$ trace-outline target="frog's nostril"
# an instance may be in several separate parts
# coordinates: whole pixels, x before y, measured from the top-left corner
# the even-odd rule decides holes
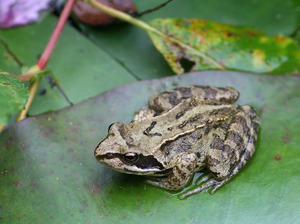
[[[109,158],[115,157],[114,156],[114,154],[112,153],[108,153],[105,155]]]

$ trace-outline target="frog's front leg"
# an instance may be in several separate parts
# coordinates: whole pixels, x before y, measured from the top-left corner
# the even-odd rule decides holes
[[[193,153],[189,153],[185,152],[177,155],[170,161],[170,167],[173,167],[172,171],[167,177],[163,177],[158,181],[150,180],[146,180],[146,182],[154,186],[160,187],[169,190],[179,190],[186,186],[193,176],[196,167],[197,159],[196,155]]]
[[[207,169],[211,172],[206,179],[208,181],[203,184],[202,180],[196,184],[202,184],[194,190],[189,191],[181,196],[181,198],[200,192],[213,186],[212,193],[225,184],[237,174],[242,169],[252,156],[255,150],[255,146],[257,137],[257,131],[259,122],[255,111],[249,106],[243,106],[237,114],[233,117],[232,122],[227,130],[227,134],[223,140],[220,136],[216,135],[209,149],[207,161]]]

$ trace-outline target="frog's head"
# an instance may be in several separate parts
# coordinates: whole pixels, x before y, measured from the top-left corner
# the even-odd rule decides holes
[[[164,170],[163,165],[152,155],[138,147],[135,143],[134,138],[127,126],[120,122],[116,122],[109,126],[108,133],[107,137],[100,142],[96,148],[94,154],[97,160],[102,164],[117,171],[125,173],[140,175],[151,175],[155,174]]]

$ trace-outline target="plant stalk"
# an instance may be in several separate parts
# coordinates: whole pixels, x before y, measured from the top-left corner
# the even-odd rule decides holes
[[[38,72],[44,70],[49,61],[53,51],[55,47],[68,18],[71,12],[72,8],[75,3],[76,0],[67,0],[63,10],[54,29],[44,50],[41,56],[36,65],[31,68],[27,73],[17,77],[22,81],[27,81],[31,80],[34,75]],[[29,91],[30,89],[30,95],[24,108],[19,114],[16,121],[20,121],[26,118],[28,112],[38,88],[41,79],[39,78],[38,80],[32,83],[31,84]]]
[[[38,87],[40,83],[41,79],[39,79],[31,85],[29,91],[30,89],[30,94],[28,99],[24,107],[24,108],[19,114],[16,121],[17,121],[17,122],[22,120],[26,118],[27,114],[32,103],[35,95],[37,91]]]
[[[94,7],[103,12],[117,18],[132,24],[145,30],[145,31],[154,33],[178,45],[184,47],[182,48],[188,49],[195,52],[198,56],[204,58],[212,64],[217,68],[221,70],[225,69],[224,65],[221,64],[206,54],[198,51],[192,47],[180,41],[173,37],[171,37],[153,27],[148,24],[129,15],[125,13],[107,6],[103,4],[96,0],[83,0],[86,2],[90,4]]]
[[[67,0],[62,12],[48,42],[38,62],[37,61],[37,66],[42,70],[45,68],[49,60],[56,45],[61,33],[74,5],[76,0]]]
[[[94,7],[103,12],[109,15],[117,18],[121,20],[125,21],[143,29],[148,32],[153,32],[157,34],[162,36],[166,36],[165,34],[146,23],[127,14],[121,11],[114,9],[103,4],[96,0],[83,0],[86,2],[90,4]]]

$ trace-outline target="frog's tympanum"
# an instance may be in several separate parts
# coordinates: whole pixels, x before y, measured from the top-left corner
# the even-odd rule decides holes
[[[107,137],[101,141],[95,150],[95,158],[104,165],[120,172],[147,176],[147,183],[169,190],[179,190],[185,187],[191,180],[195,172],[206,169],[208,174],[201,178],[196,189],[189,191],[181,196],[182,198],[212,187],[212,193],[234,177],[245,165],[253,155],[257,138],[258,120],[257,114],[252,107],[233,104],[239,97],[238,91],[230,87],[220,88],[205,86],[191,86],[170,90],[150,97],[148,107],[137,112],[132,122],[127,125],[120,122],[113,123],[109,128]]]

